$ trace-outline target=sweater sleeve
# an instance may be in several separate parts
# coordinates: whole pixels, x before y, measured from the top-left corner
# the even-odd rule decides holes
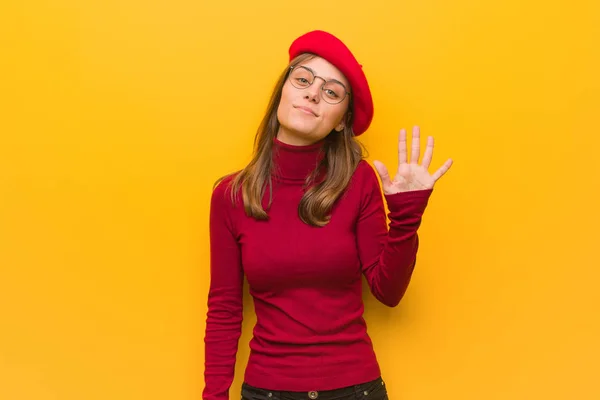
[[[214,189],[211,200],[210,219],[210,284],[208,296],[208,307],[206,320],[205,343],[205,385],[202,396],[203,400],[228,400],[230,387],[234,377],[235,364],[243,317],[243,272],[241,263],[239,246],[237,242],[231,215],[231,202],[229,192],[225,190],[225,181]]]
[[[357,244],[363,273],[366,278],[372,293],[382,303],[390,307],[398,305],[406,290],[410,281],[415,264],[419,241],[417,231],[421,223],[422,217],[433,189],[403,192],[385,196],[389,211],[389,217],[390,221],[388,229],[382,192],[376,174],[372,167],[365,162],[366,175],[363,182],[360,214],[357,223]]]

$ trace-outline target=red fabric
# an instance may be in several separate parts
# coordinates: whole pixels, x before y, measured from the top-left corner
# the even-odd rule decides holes
[[[367,382],[380,376],[380,370],[363,317],[362,284],[360,279],[364,275],[373,295],[387,306],[396,306],[407,289],[415,263],[418,246],[417,231],[432,190],[422,190],[385,196],[390,212],[390,225],[388,230],[382,193],[373,168],[363,160],[357,168],[345,194],[334,206],[330,223],[322,228],[308,226],[299,219],[296,209],[302,195],[304,178],[315,166],[321,143],[303,147],[284,144],[275,140],[274,156],[278,171],[274,176],[273,203],[270,209],[268,221],[258,221],[246,216],[239,195],[236,208],[232,205],[226,179],[215,190],[211,199],[210,224],[211,278],[208,299],[205,342],[205,388],[203,394],[204,400],[226,400],[233,380],[238,342],[241,333],[243,278],[246,274],[257,318],[245,379],[250,385],[273,390],[297,391],[328,390]]]
[[[355,136],[359,136],[367,130],[373,118],[374,110],[372,97],[368,83],[362,67],[348,48],[340,39],[329,33],[319,30],[315,30],[307,33],[294,40],[289,49],[289,57],[290,61],[297,56],[303,53],[313,53],[325,59],[341,71],[350,83],[353,101],[353,112],[354,116],[353,129]]]

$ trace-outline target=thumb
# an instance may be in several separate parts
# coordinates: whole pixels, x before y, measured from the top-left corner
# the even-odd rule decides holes
[[[376,159],[373,163],[378,174],[381,180],[383,185],[387,186],[391,184],[391,180],[387,169],[383,163],[377,160]]]

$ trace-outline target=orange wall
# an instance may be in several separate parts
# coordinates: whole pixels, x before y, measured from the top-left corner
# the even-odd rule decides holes
[[[277,74],[285,66],[287,46],[296,35],[315,28],[330,30],[348,42],[366,68],[376,100],[376,119],[364,139],[372,159],[379,158],[395,169],[397,131],[416,124],[437,139],[435,166],[451,156],[456,163],[438,185],[422,224],[419,262],[412,285],[399,308],[387,309],[366,295],[367,318],[392,399],[524,399],[599,399],[600,341],[598,229],[599,225],[600,67],[600,7],[596,1],[545,2],[418,1],[323,2],[319,4],[277,1],[241,2],[111,0],[98,2],[78,1],[7,0],[0,8],[0,400],[102,400],[199,399],[203,384],[203,335],[208,283],[208,203],[213,180],[243,165],[249,158],[253,136]],[[253,317],[249,302],[232,397],[237,399]]]

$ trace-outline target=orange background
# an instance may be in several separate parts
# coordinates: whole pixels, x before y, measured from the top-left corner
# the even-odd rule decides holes
[[[600,7],[597,1],[503,2],[458,1],[280,2],[139,1],[7,0],[0,8],[0,400],[100,400],[199,399],[203,384],[203,340],[208,282],[208,207],[212,181],[248,162],[254,133],[277,75],[286,65],[288,43],[310,29],[326,29],[343,38],[364,65],[377,103],[374,124],[362,138],[371,155],[395,169],[397,131],[416,124],[436,138],[435,168],[450,156],[456,163],[437,186],[421,227],[421,250],[413,281],[400,307],[388,310],[366,293],[366,316],[392,399],[599,399],[600,319],[598,236],[600,114]],[[231,398],[237,398],[254,318],[249,301]]]

